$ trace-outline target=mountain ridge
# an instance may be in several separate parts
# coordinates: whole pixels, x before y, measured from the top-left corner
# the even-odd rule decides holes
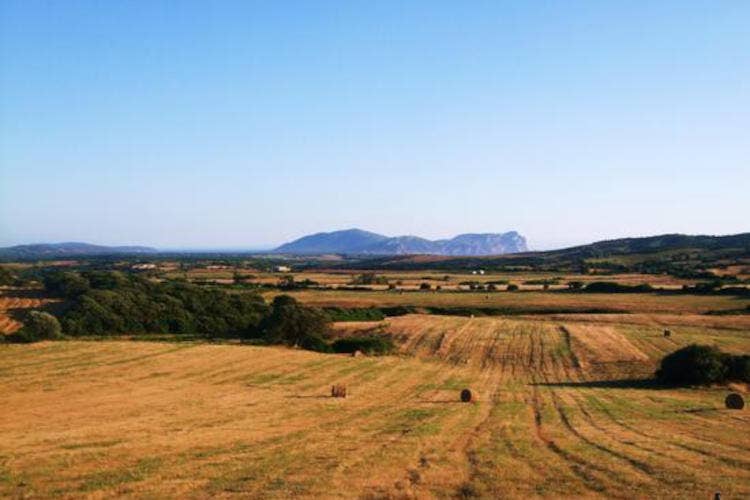
[[[151,254],[159,252],[155,248],[143,246],[108,246],[79,242],[64,242],[60,243],[46,243],[26,244],[0,248],[0,257],[7,258],[18,258],[22,259],[35,258],[46,258],[80,256],[90,256],[113,255],[117,254],[124,255],[130,255]]]
[[[475,256],[498,255],[529,251],[525,238],[515,231],[500,233],[464,233],[449,239],[432,240],[412,235],[390,237],[354,228],[345,230],[318,233],[307,235],[277,247],[273,252],[278,253],[310,255],[325,253],[352,254],[395,255],[421,254]]]

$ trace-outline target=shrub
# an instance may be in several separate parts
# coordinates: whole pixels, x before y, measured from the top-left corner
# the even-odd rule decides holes
[[[424,282],[419,285],[419,289],[422,290],[429,290],[431,289],[431,285],[428,283],[427,283]]]
[[[739,355],[737,356],[729,356],[728,362],[729,366],[727,379],[731,380],[750,383],[750,355]]]
[[[388,284],[387,278],[379,276],[372,272],[368,272],[362,274],[355,277],[351,280],[350,284],[355,285],[365,285],[384,284]]]
[[[704,385],[724,382],[729,374],[728,356],[715,347],[711,346],[693,344],[678,350],[664,357],[661,362],[661,366],[656,375],[659,380],[664,383],[678,385]]]
[[[43,278],[45,289],[52,294],[68,298],[73,298],[81,295],[88,291],[90,287],[90,283],[87,279],[76,273],[70,272],[56,272],[46,276]]]
[[[279,343],[294,346],[314,345],[318,341],[309,337],[321,339],[328,335],[330,321],[327,315],[320,310],[304,306],[295,299],[287,295],[280,295],[274,299],[271,308],[271,313],[264,318],[260,326],[263,336],[271,343]]]
[[[49,313],[37,311],[31,311],[28,316],[23,327],[16,335],[18,339],[24,342],[33,342],[42,340],[59,339],[62,335],[62,330],[59,321]]]
[[[325,353],[329,353],[332,352],[331,346],[321,337],[314,335],[307,335],[300,341],[299,346],[300,347],[307,350]]]
[[[393,351],[395,347],[391,337],[378,336],[355,337],[347,337],[336,340],[331,346],[333,351],[339,353],[352,353],[358,350],[371,355],[375,354],[380,355],[387,354]]]
[[[579,290],[583,288],[584,284],[583,282],[579,281],[572,281],[567,283],[567,285],[570,290]]]
[[[587,292],[596,293],[644,293],[653,291],[653,288],[648,284],[632,285],[628,285],[612,282],[596,281],[598,282],[593,282],[586,285],[584,290]]]
[[[200,334],[218,337],[257,335],[257,327],[268,309],[262,297],[254,293],[230,294],[220,290],[209,290],[190,284],[177,282],[165,283],[154,283],[136,276],[124,276],[119,273],[98,273],[89,275],[91,289],[70,298],[70,305],[59,318],[64,332],[71,335],[105,335],[149,333]],[[66,273],[74,276],[64,276],[63,283],[78,283],[75,273]]]
[[[506,290],[510,292],[519,290],[519,286],[511,283],[507,285]]]
[[[325,308],[324,311],[330,320],[335,322],[346,321],[379,321],[385,319],[385,315],[382,310],[374,307],[366,308],[351,308],[331,307],[329,308]]]
[[[0,267],[0,285],[12,285],[17,280],[10,271],[4,267]]]

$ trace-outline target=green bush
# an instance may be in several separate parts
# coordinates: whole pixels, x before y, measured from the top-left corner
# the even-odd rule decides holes
[[[90,285],[89,281],[78,273],[70,272],[55,272],[45,276],[43,280],[45,288],[51,294],[68,298],[73,298],[81,295],[85,293],[90,289]]]
[[[740,355],[736,356],[730,356],[728,361],[729,367],[728,379],[731,380],[750,383],[750,355]]]
[[[364,353],[372,355],[382,355],[387,354],[393,351],[395,347],[394,343],[390,337],[371,335],[373,336],[353,337],[347,337],[336,340],[331,346],[333,351],[337,353],[352,353],[359,350]]]
[[[385,319],[385,315],[382,310],[374,307],[366,308],[352,308],[331,307],[323,309],[331,321],[337,322],[346,321],[379,321]]]
[[[22,329],[15,335],[17,339],[23,342],[34,342],[42,340],[50,340],[62,337],[62,330],[59,321],[52,315],[45,312],[35,311],[31,311],[25,321]]]
[[[13,285],[16,280],[15,276],[10,272],[7,268],[0,266],[0,285]]]
[[[705,385],[730,381],[750,382],[750,355],[732,355],[721,352],[717,347],[693,344],[673,352],[662,359],[661,366],[656,375],[661,382],[676,385]]]
[[[207,289],[181,282],[154,283],[138,276],[115,273],[96,272],[86,274],[86,279],[74,273],[62,273],[44,280],[50,292],[62,294],[69,298],[70,304],[60,317],[64,333],[77,336],[157,333],[188,334],[203,334],[213,337],[250,337],[258,335],[257,327],[268,309],[262,297],[254,293],[230,294],[220,290]],[[89,286],[81,294],[82,282]]]
[[[506,290],[510,292],[519,290],[519,286],[511,283],[507,285]]]
[[[592,282],[585,286],[584,291],[594,293],[644,293],[653,291],[653,288],[649,284],[631,285],[627,285],[613,282],[596,281],[598,282]]]
[[[357,276],[353,278],[350,282],[350,284],[355,285],[367,285],[384,284],[388,284],[387,278],[379,276],[372,272],[368,272]]]
[[[318,339],[325,338],[328,334],[330,321],[327,315],[320,310],[302,305],[294,298],[287,295],[279,295],[273,301],[271,307],[271,313],[262,320],[260,327],[261,332],[269,343],[303,347],[307,345],[315,345]]]
[[[303,337],[299,345],[302,348],[307,350],[325,353],[333,352],[331,346],[321,337],[314,335],[308,335]]]

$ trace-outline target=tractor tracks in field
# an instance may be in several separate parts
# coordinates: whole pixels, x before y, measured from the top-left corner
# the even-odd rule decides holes
[[[544,334],[540,332],[534,342],[537,346],[534,351],[541,354],[529,358],[531,374],[531,403],[536,437],[552,452],[565,461],[572,472],[591,490],[601,492],[607,489],[606,485],[596,478],[592,471],[602,474],[614,482],[626,486],[626,480],[620,475],[608,469],[599,466],[565,449],[546,433],[543,420],[540,385],[549,387],[548,393],[554,413],[565,431],[577,440],[599,452],[625,463],[645,479],[653,480],[654,470],[651,465],[613,449],[585,435],[574,425],[560,396],[553,387],[554,382],[550,380],[551,373],[568,376],[570,372],[564,360],[550,354],[550,350],[546,348]],[[564,342],[566,333],[561,331]],[[574,367],[579,363],[573,362]]]

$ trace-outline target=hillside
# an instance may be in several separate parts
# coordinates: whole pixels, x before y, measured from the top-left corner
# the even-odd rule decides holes
[[[431,240],[415,236],[404,236],[390,237],[357,229],[339,231],[309,235],[280,246],[275,251],[276,253],[297,254],[305,254],[309,255],[327,253],[380,255],[405,255],[422,254],[464,256],[480,256],[524,252],[528,250],[525,238],[516,232],[476,234],[462,234],[451,239]]]
[[[638,238],[627,238],[602,241],[580,246],[550,251],[517,253],[510,255],[474,256],[467,254],[461,257],[448,254],[427,260],[416,256],[382,256],[346,263],[341,266],[359,269],[474,269],[478,268],[497,269],[529,268],[539,270],[574,270],[589,266],[625,271],[654,272],[668,272],[673,269],[692,270],[724,263],[750,265],[750,232],[734,235],[718,236],[670,234]]]
[[[42,259],[85,256],[120,255],[153,254],[159,251],[151,247],[135,246],[105,246],[76,242],[67,242],[65,243],[19,245],[10,247],[0,248],[0,259]]]

